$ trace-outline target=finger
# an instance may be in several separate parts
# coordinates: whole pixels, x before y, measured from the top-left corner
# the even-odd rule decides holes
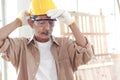
[[[57,10],[56,13],[51,17],[53,18],[57,18],[61,16],[64,12],[64,10]]]
[[[47,11],[47,16],[51,17],[52,16],[56,14],[56,10],[54,9],[52,10]]]

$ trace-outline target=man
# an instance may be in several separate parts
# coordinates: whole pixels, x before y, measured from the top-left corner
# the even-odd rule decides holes
[[[80,65],[85,64],[91,59],[93,55],[91,47],[86,37],[79,31],[78,27],[75,22],[72,18],[69,13],[63,10],[57,9],[56,8],[51,0],[32,0],[31,8],[29,14],[31,15],[27,15],[26,12],[21,13],[21,15],[15,20],[9,24],[5,26],[0,29],[0,53],[2,54],[3,58],[7,60],[7,61],[11,61],[17,72],[17,80],[73,80],[73,75],[74,73]],[[54,27],[54,23],[57,19],[65,23],[71,30],[75,38],[75,41],[72,40],[67,38],[60,38],[52,36],[52,32]],[[34,31],[34,35],[30,39],[26,38],[9,38],[8,35],[17,28],[24,24],[25,20],[27,21],[30,26]],[[30,18],[26,20],[25,18],[26,16],[30,16]],[[42,6],[41,8],[41,4],[45,4]],[[49,6],[47,5],[49,2]],[[43,8],[42,10],[39,9]]]

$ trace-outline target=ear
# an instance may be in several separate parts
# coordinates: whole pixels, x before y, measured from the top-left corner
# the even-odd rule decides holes
[[[33,22],[29,17],[28,22],[28,23],[32,29],[33,27]]]

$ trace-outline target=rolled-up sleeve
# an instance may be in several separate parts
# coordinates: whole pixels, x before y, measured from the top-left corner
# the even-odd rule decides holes
[[[12,38],[9,38],[5,39],[5,40],[1,48],[0,49],[0,53],[2,57],[3,58],[8,61],[11,61],[13,65],[16,65],[16,63],[18,60],[19,53],[20,49],[21,40],[17,38],[13,39]]]
[[[76,44],[76,42],[75,42],[68,46],[70,47],[68,48],[69,50],[68,49],[70,57],[70,58],[73,68],[73,70],[76,70],[80,65],[85,64],[92,58],[94,57],[93,50],[92,46],[91,45],[87,39],[87,43],[88,42],[85,47],[82,47]]]
[[[5,39],[4,43],[0,49],[0,53],[6,53],[6,49],[8,48],[9,44],[9,43],[8,39]]]

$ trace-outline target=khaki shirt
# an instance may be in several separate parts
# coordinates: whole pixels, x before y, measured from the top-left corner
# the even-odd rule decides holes
[[[7,38],[4,43],[3,45],[0,49],[0,53],[1,53],[3,58],[8,61],[12,61],[11,62],[15,68],[17,72],[17,80],[34,80],[38,67],[40,63],[40,55],[39,50],[37,44],[34,39],[34,38],[29,39],[27,38]],[[58,80],[73,80],[73,73],[77,70],[78,66],[79,66],[86,63],[92,58],[93,54],[93,52],[90,44],[89,43],[84,48],[80,46],[79,46],[73,41],[67,38],[62,38],[52,37],[53,43],[51,49],[51,51],[55,60],[56,65],[57,73]]]

